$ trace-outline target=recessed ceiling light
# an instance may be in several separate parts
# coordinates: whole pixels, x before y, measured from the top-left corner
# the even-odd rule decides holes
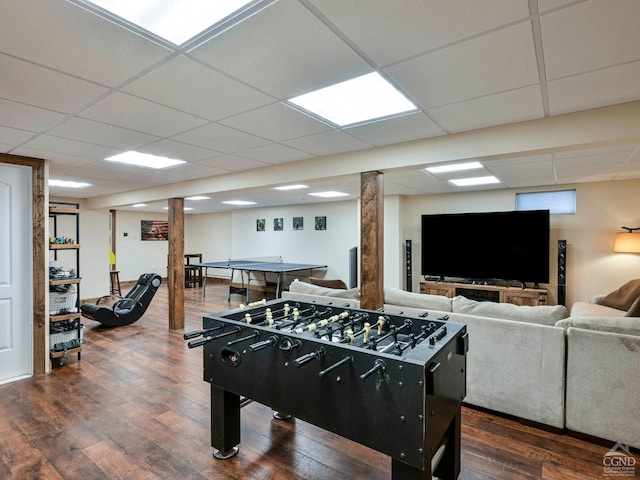
[[[200,196],[196,196],[186,197],[185,200],[192,200],[196,201],[199,200],[203,200],[210,199],[210,197],[206,196],[198,195]]]
[[[136,203],[138,204],[133,204],[132,207],[139,208],[139,207],[143,207],[147,206],[147,204],[141,203]]]
[[[180,45],[249,4],[252,0],[227,0],[223,1],[183,0],[157,0],[153,1],[119,0],[92,0],[91,3],[103,9],[176,45]]]
[[[224,201],[221,203],[225,204],[241,206],[246,205],[252,205],[256,204],[256,202],[250,201],[234,200],[230,200],[232,201]]]
[[[397,90],[377,72],[374,72],[296,97],[287,101],[339,126],[345,126],[416,110],[416,106]]]
[[[448,164],[437,166],[431,167],[427,167],[423,170],[433,173],[440,173],[460,171],[483,168],[483,165],[477,161],[469,162],[453,164]]]
[[[122,163],[149,168],[160,169],[185,163],[185,161],[177,159],[173,159],[165,157],[133,151],[128,151],[117,155],[106,158],[105,160],[109,161]]]
[[[193,210],[193,208],[191,207],[183,207],[184,212],[185,211],[189,210]],[[170,207],[166,206],[162,208],[165,210],[168,210],[169,208]]]
[[[302,184],[296,184],[294,185],[287,185],[275,187],[273,187],[273,189],[283,191],[291,190],[304,189],[309,188],[309,186]]]
[[[349,194],[341,192],[333,191],[328,191],[324,192],[321,192],[309,193],[310,196],[313,196],[325,198],[331,198],[338,197],[349,196]]]
[[[471,186],[478,185],[495,184],[501,182],[494,176],[483,176],[481,177],[476,177],[456,179],[449,180],[449,182],[457,186]]]
[[[48,181],[48,186],[60,187],[71,188],[85,188],[93,185],[89,184],[91,183],[81,182],[67,181],[50,179]]]

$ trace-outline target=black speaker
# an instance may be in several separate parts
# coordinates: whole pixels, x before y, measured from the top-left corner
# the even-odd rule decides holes
[[[349,251],[349,288],[356,288],[358,283],[357,279],[358,275],[358,247],[352,247]]]
[[[405,240],[405,256],[406,278],[406,290],[412,293],[412,240]]]
[[[566,240],[558,240],[558,277],[557,281],[558,287],[558,293],[557,297],[558,304],[565,305],[566,303],[566,290],[567,268],[567,245]]]

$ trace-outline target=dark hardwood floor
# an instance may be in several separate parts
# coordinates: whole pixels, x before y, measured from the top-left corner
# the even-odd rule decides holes
[[[209,413],[209,384],[202,381],[202,349],[188,349],[180,331],[169,332],[167,314],[167,288],[162,285],[144,318],[130,326],[107,329],[85,318],[85,344],[80,362],[74,354],[64,366],[53,369],[52,373],[0,386],[0,479],[53,479],[76,480],[113,479],[321,479],[340,480],[345,479],[387,480],[391,479],[390,458],[346,439],[299,420],[280,421],[272,417],[270,408],[253,402],[242,409],[242,442],[238,456],[226,461],[214,460],[210,444]],[[461,479],[603,479],[602,457],[609,448],[524,425],[518,421],[463,407]],[[227,304],[227,285],[209,285],[204,299],[201,288],[186,289],[186,330],[200,329],[202,315],[235,307],[243,299],[235,294]]]

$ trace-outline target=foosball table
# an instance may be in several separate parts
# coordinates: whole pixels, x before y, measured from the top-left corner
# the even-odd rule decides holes
[[[432,479],[432,474],[441,479],[457,479],[460,469],[461,404],[466,392],[466,356],[468,349],[468,336],[465,325],[447,322],[446,318],[430,319],[427,314],[411,316],[325,304],[276,300],[204,316],[202,330],[185,333],[189,348],[204,347],[204,380],[211,384],[211,442],[216,459],[229,458],[237,453],[240,442],[240,409],[249,399],[273,408],[275,418],[296,417],[390,456],[392,460],[392,480]]]

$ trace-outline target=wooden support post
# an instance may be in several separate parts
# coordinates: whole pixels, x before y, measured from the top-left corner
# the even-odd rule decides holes
[[[185,272],[184,267],[184,198],[172,198],[168,200],[169,243],[168,254],[169,262],[168,273],[169,325],[169,330],[175,330],[184,329],[185,320],[184,297]]]
[[[383,265],[384,261],[383,252],[384,218],[384,174],[375,172],[361,172],[361,263],[360,300],[361,308],[374,310],[384,306],[384,272]]]

